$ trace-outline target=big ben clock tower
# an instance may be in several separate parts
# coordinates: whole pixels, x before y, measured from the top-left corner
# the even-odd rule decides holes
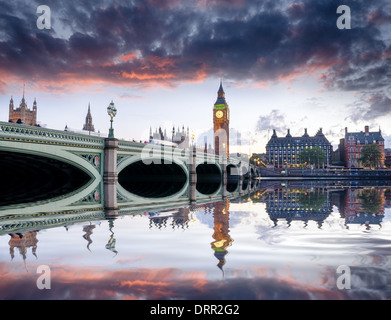
[[[222,86],[222,82],[220,82],[220,87],[218,91],[218,96],[213,109],[213,114],[214,136],[214,146],[216,155],[222,155],[226,153],[227,157],[229,157],[229,108],[227,103],[225,99],[225,94]]]

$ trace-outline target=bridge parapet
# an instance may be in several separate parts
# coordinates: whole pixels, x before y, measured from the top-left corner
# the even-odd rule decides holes
[[[113,153],[105,153],[105,144],[106,138],[91,135],[4,122],[0,122],[0,152],[14,154],[3,158],[3,165],[8,166],[9,170],[22,171],[28,169],[29,175],[26,175],[28,183],[35,183],[37,173],[42,172],[51,178],[42,182],[50,182],[54,174],[61,176],[66,175],[69,170],[80,170],[88,175],[89,179],[81,188],[68,193],[60,194],[44,200],[37,200],[31,196],[29,201],[34,205],[36,210],[43,210],[49,202],[51,208],[60,207],[66,210],[82,208],[86,206],[93,208],[101,207],[109,196],[119,201],[121,205],[133,205],[146,202],[162,203],[188,201],[191,187],[201,186],[192,198],[199,200],[206,198],[226,196],[226,186],[234,184],[237,180],[236,176],[244,176],[248,171],[248,157],[235,157],[227,158],[204,152],[183,149],[179,147],[136,142],[123,140],[118,140],[118,146]],[[137,195],[132,188],[128,193],[116,180],[122,171],[132,179],[148,180],[139,188],[143,188],[143,194]],[[105,189],[109,182],[119,189],[108,192]],[[156,161],[168,165],[157,167],[147,165]],[[106,164],[111,161],[113,167],[109,173],[104,170]],[[28,208],[17,207],[18,213],[30,212]],[[190,171],[199,177],[192,180],[190,185]],[[70,179],[52,179],[54,181],[61,180],[65,186]],[[213,184],[218,184],[212,193],[209,185]],[[167,182],[171,177],[175,180],[175,185]],[[237,188],[230,187],[228,192],[232,194]],[[207,190],[202,189],[203,184],[208,186]],[[190,169],[193,159],[195,167]],[[149,195],[154,186],[153,196]],[[16,203],[10,205],[15,207]],[[18,185],[15,181],[14,186]]]
[[[123,156],[129,153],[141,153],[141,159],[146,159],[146,164],[150,163],[150,159],[156,159],[164,158],[165,161],[174,160],[172,159],[179,160],[187,164],[193,152],[193,151],[188,149],[184,149],[179,147],[149,143],[142,143],[123,140],[119,140],[119,147],[118,152]],[[237,166],[241,162],[243,163],[248,162],[248,158],[243,161],[243,158],[237,157],[231,157],[227,159],[223,159],[223,157],[214,154],[201,152],[197,151],[196,153],[197,163],[205,162],[212,164],[222,164],[224,163],[228,165],[231,164]]]
[[[28,126],[27,125],[4,122],[0,122],[0,138],[3,140],[8,140],[38,143],[58,144],[65,145],[81,145],[91,147],[100,148],[104,148],[104,138],[82,134],[74,133],[65,131],[49,129],[40,127]]]

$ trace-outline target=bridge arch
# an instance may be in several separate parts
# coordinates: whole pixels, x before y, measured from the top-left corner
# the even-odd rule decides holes
[[[134,155],[121,162],[118,166],[118,189],[121,194],[130,200],[153,199],[163,200],[166,198],[172,199],[180,196],[185,192],[188,185],[188,170],[184,163],[163,156],[159,158],[152,158],[146,161],[139,155]]]
[[[82,198],[96,191],[98,199],[101,199],[100,178],[100,171],[90,163],[81,157],[68,151],[58,147],[35,144],[27,144],[15,142],[10,142],[8,146],[0,145],[0,165],[3,171],[2,179],[5,181],[0,188],[0,193],[2,196],[0,202],[0,207],[18,207],[18,210],[26,210],[33,207],[37,210],[49,202],[53,208],[68,206],[77,202]],[[19,208],[21,204],[30,204],[24,209]]]
[[[236,166],[232,164],[228,164],[230,165],[227,165],[227,192],[233,193],[233,192],[237,191],[237,190],[239,186],[239,177],[240,179],[239,172],[239,168]]]
[[[197,165],[196,167],[197,181],[196,186],[196,190],[200,193],[204,195],[208,195],[210,196],[216,194],[220,190],[221,186],[222,172],[220,166],[212,163],[202,162]]]

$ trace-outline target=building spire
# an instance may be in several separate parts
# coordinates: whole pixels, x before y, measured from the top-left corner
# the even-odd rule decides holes
[[[225,94],[222,83],[222,80],[220,80],[220,85],[218,91],[217,100],[215,104],[215,105],[218,104],[223,104],[227,105],[225,98]]]
[[[219,93],[224,93],[224,92],[222,84],[222,76],[220,79],[220,86],[218,92]]]
[[[90,131],[95,131],[95,130],[94,126],[92,122],[92,118],[90,108],[90,102],[88,106],[88,111],[86,117],[85,123],[83,127],[83,130]]]

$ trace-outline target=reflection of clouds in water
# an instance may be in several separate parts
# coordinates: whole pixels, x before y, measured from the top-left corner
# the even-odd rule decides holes
[[[245,223],[248,218],[251,218],[251,214],[250,212],[238,211],[233,211],[229,210],[229,225],[230,229],[231,229],[240,224]],[[213,210],[208,211],[208,209],[206,212],[202,210],[203,211],[196,211],[195,214],[196,219],[201,223],[208,226],[210,228],[214,228]]]
[[[270,225],[257,225],[256,228],[256,232],[259,236],[257,239],[261,240],[269,245],[273,245],[278,244],[286,240],[286,229],[281,228],[277,227],[273,228],[272,229]]]
[[[213,213],[211,212],[198,211],[194,213],[195,218],[201,223],[209,227],[209,228],[213,228]]]
[[[184,272],[176,268],[156,269],[144,269],[113,271],[106,272],[103,278],[101,270],[96,271],[70,266],[58,265],[51,267],[53,277],[51,290],[37,290],[35,283],[30,273],[22,277],[5,268],[0,266],[2,272],[9,276],[0,283],[0,298],[5,299],[15,298],[22,299],[127,299],[157,299],[161,300],[170,299],[186,299],[205,300],[222,299],[226,300],[283,299],[308,299],[314,296],[333,298],[338,298],[338,293],[328,290],[308,287],[288,278],[283,279],[264,277],[226,279],[222,281],[208,280],[202,272]],[[24,288],[23,293],[19,291],[20,285]]]
[[[52,290],[37,290],[35,282],[36,275],[27,272],[23,277],[7,268],[2,263],[0,270],[8,276],[0,283],[0,298],[5,299],[90,299],[136,299],[159,300],[171,299],[214,300],[248,300],[267,299],[271,300],[302,299],[390,299],[389,285],[391,281],[391,276],[387,269],[368,267],[351,267],[352,281],[352,288],[348,290],[339,290],[336,285],[337,276],[335,268],[329,267],[311,270],[322,273],[317,281],[301,281],[288,271],[284,277],[278,276],[267,276],[268,270],[253,270],[253,276],[230,278],[223,280],[208,280],[205,273],[192,271],[186,272],[175,268],[122,270],[114,271],[87,269],[66,265],[52,265]],[[18,289],[23,286],[23,293]]]
[[[343,275],[344,277],[349,276],[350,271],[350,289],[338,290],[343,294],[343,298],[352,299],[391,299],[391,277],[390,270],[384,267],[374,267],[369,265],[359,266],[354,266],[350,265],[348,270],[340,273],[336,273],[337,267],[333,268],[329,267],[324,270],[323,277],[326,286],[330,288],[335,288],[336,284],[338,278]]]
[[[385,211],[383,219],[383,223],[382,223],[383,225],[387,224],[387,226],[390,226],[391,224],[391,208],[385,208]]]
[[[229,221],[230,227],[231,229],[243,223],[252,216],[250,212],[234,211],[230,211],[230,217]]]

